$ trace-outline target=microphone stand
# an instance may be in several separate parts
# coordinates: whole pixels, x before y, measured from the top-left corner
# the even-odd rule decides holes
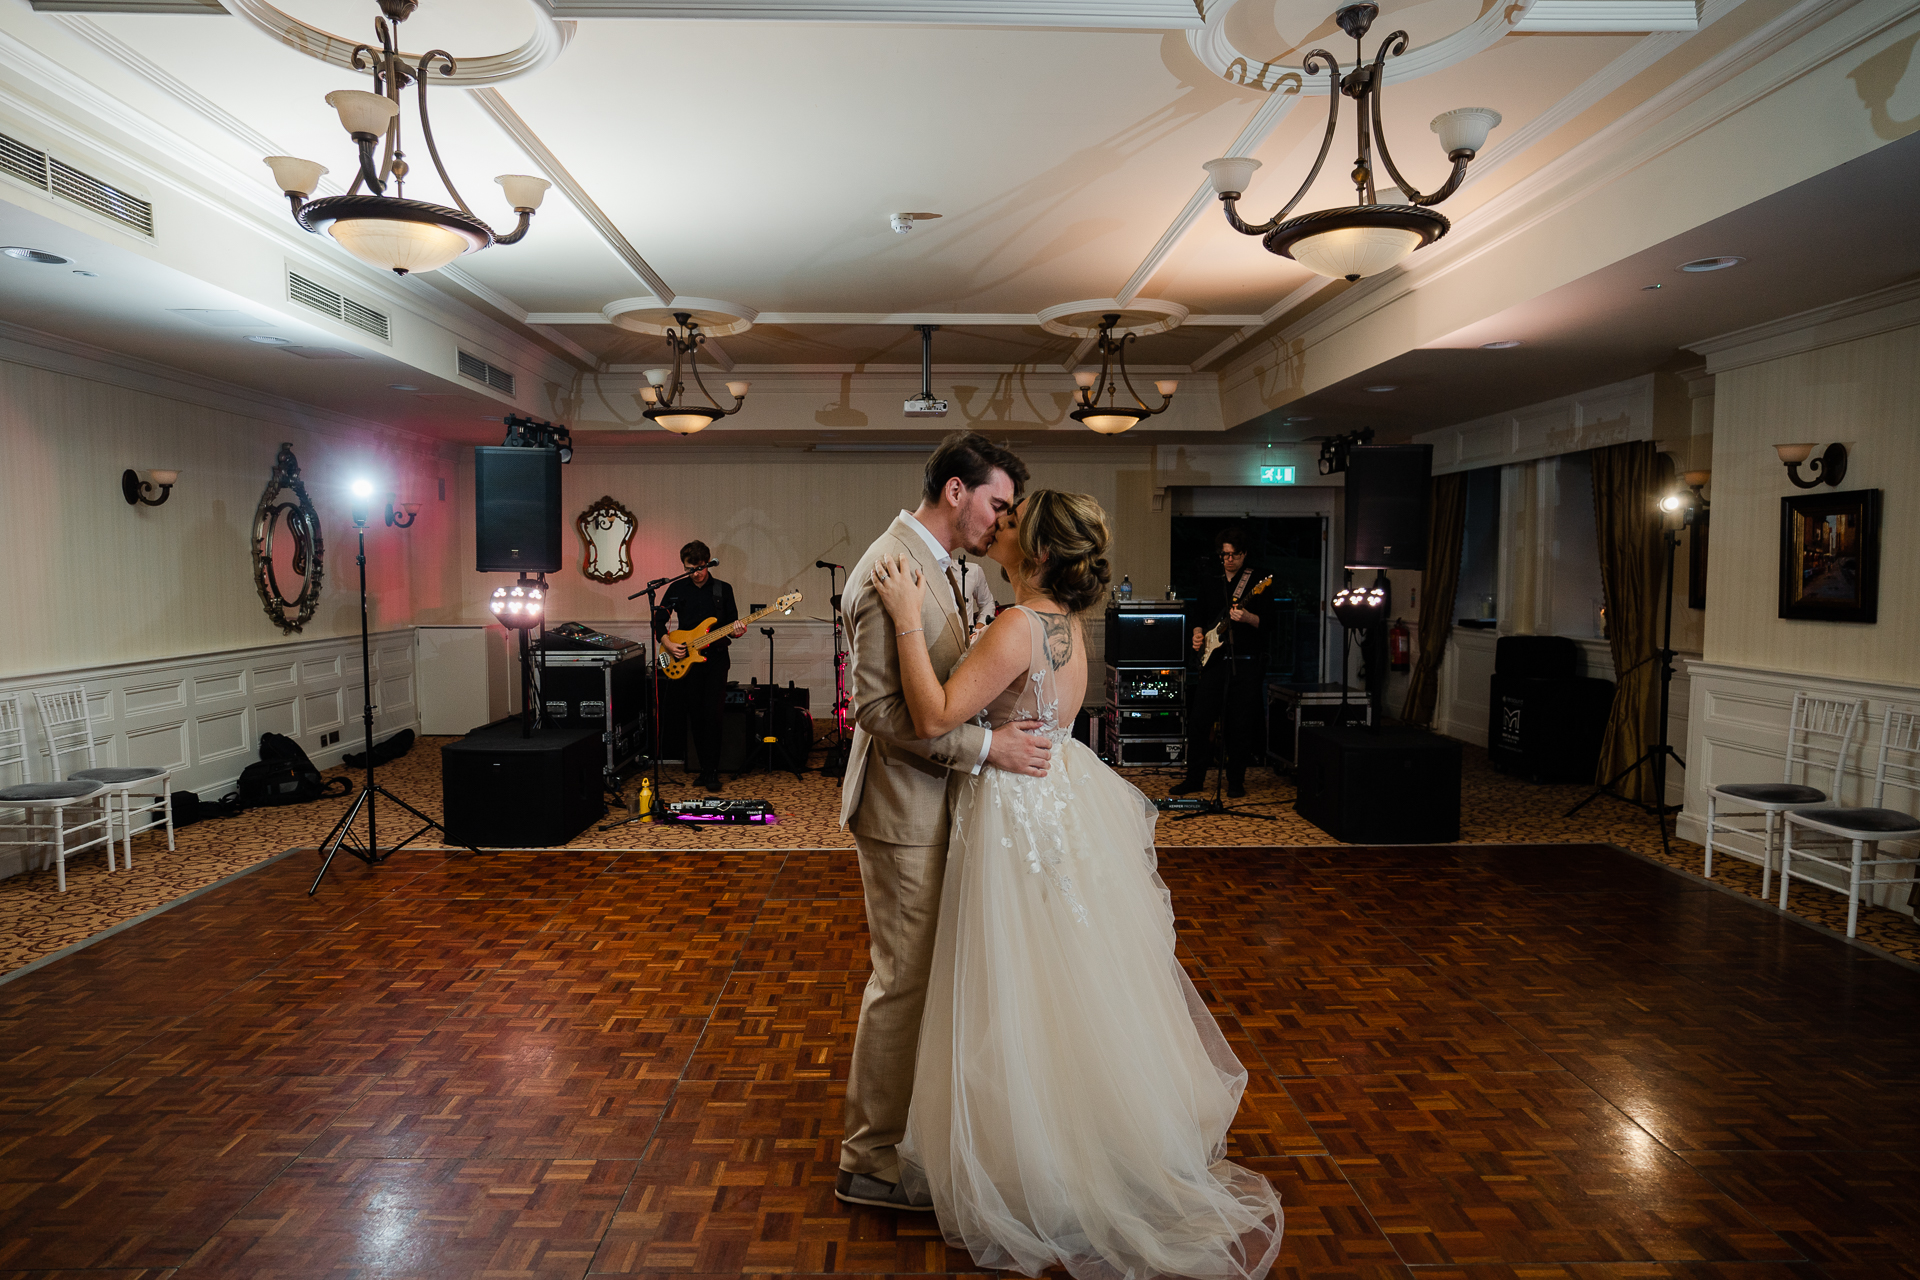
[[[654,579],[626,598],[631,601],[643,595],[648,599],[649,615],[647,632],[650,691],[650,765],[655,810],[650,815],[657,824],[679,824],[683,821],[667,809],[662,798],[660,775],[661,742],[660,737],[661,712],[659,666],[656,653],[657,635],[653,621],[658,609],[656,594],[660,589],[692,576],[701,570],[693,569],[674,575]],[[604,831],[639,821],[640,817],[636,816],[602,826],[600,830]],[[702,568],[711,569],[718,561],[713,561]]]

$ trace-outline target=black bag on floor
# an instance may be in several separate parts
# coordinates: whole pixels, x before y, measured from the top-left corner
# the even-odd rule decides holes
[[[168,796],[172,814],[172,825],[176,830],[204,820],[234,817],[245,811],[238,792],[231,792],[217,800],[204,800],[195,792],[175,790]],[[157,822],[162,816],[156,805],[153,817]]]
[[[241,770],[238,796],[245,807],[274,806],[308,802],[332,796],[344,796],[352,791],[352,783],[343,777],[325,781],[299,744],[284,735],[263,732],[260,743],[260,761]]]
[[[415,732],[411,729],[403,729],[386,740],[375,745],[372,750],[373,762],[375,766],[383,765],[408,753],[415,741]],[[352,768],[365,768],[367,752],[343,755],[343,763]]]

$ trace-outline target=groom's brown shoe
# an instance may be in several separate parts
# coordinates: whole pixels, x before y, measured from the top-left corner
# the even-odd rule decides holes
[[[929,1212],[935,1208],[930,1200],[912,1200],[898,1184],[887,1182],[867,1175],[841,1171],[837,1177],[834,1194],[837,1199],[845,1203],[904,1211]]]

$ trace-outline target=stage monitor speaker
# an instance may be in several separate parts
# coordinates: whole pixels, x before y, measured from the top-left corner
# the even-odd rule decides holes
[[[555,449],[514,447],[478,447],[475,454],[476,567],[479,572],[543,573],[559,571],[563,566],[560,456]]]
[[[1345,479],[1346,567],[1425,570],[1432,461],[1432,445],[1419,445],[1362,446],[1351,449]]]

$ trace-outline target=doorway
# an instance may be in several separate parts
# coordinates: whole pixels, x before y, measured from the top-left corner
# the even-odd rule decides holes
[[[1274,581],[1264,592],[1274,603],[1273,624],[1266,628],[1266,674],[1270,679],[1287,683],[1321,683],[1323,668],[1322,602],[1326,596],[1326,517],[1322,515],[1281,516],[1175,515],[1171,518],[1171,585],[1189,605],[1188,623],[1205,628],[1219,620],[1198,615],[1203,589],[1221,576],[1214,542],[1220,531],[1232,523],[1246,526],[1250,542],[1248,563],[1254,568],[1253,583],[1270,574]]]

